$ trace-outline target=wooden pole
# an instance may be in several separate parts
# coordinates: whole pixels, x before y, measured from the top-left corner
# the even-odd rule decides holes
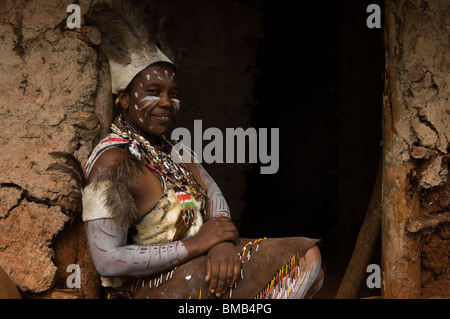
[[[358,293],[366,275],[366,270],[372,256],[377,243],[380,237],[381,225],[381,190],[382,160],[380,160],[377,174],[373,189],[371,198],[367,212],[360,230],[352,256],[341,283],[335,298],[338,299],[353,299],[358,298]]]
[[[408,190],[411,185],[409,178],[414,167],[408,155],[407,136],[410,132],[411,124],[411,118],[408,114],[408,106],[404,103],[401,83],[403,71],[402,32],[402,20],[404,16],[401,11],[406,5],[404,0],[386,2],[385,37],[385,55],[386,59],[385,88],[383,100],[383,145],[382,198],[382,298],[418,298],[420,294],[420,248],[416,235],[408,232],[407,227],[408,220],[414,216],[419,207],[419,200],[417,192],[412,194]]]

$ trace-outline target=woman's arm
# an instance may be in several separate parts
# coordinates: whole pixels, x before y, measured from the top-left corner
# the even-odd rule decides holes
[[[127,229],[121,228],[111,219],[97,219],[85,223],[85,228],[91,254],[94,265],[97,271],[100,275],[105,277],[118,276],[145,276],[155,274],[175,266],[188,257],[188,252],[183,242],[179,241],[166,244],[141,246],[139,245],[127,245]]]
[[[207,191],[208,203],[208,210],[211,217],[215,217],[219,215],[230,218],[231,220],[231,215],[230,210],[228,204],[221,191],[217,184],[203,167],[200,163],[194,163],[198,171],[198,175],[203,182]]]
[[[104,277],[119,276],[147,276],[158,273],[171,268],[197,256],[204,254],[212,247],[224,241],[237,241],[237,232],[234,226],[227,218],[222,217],[212,219],[204,224],[197,235],[188,239],[165,244],[143,245],[127,245],[127,229],[117,226],[113,219],[108,218],[92,220],[85,223],[85,228],[91,254],[94,265],[98,273]]]

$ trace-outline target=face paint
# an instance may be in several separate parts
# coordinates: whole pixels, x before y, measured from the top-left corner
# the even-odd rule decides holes
[[[153,72],[157,75],[158,79],[168,84],[177,78],[175,78],[175,73],[173,72],[169,76],[169,74],[168,70],[164,70],[164,74],[162,74],[159,72],[155,70]],[[180,109],[180,100],[175,98],[172,98],[171,100],[173,104],[175,112],[178,112]]]
[[[159,68],[149,69],[136,83],[135,89],[132,93],[132,105],[134,113],[134,119],[139,127],[145,131],[150,130],[151,134],[161,134],[166,131],[170,122],[167,118],[161,117],[166,113],[171,117],[180,110],[180,101],[177,97],[178,91],[178,85],[175,72],[157,67]],[[156,111],[160,106],[164,110],[160,117],[154,117],[151,115],[156,115]],[[172,108],[169,110],[169,105]]]
[[[164,70],[164,74],[162,74],[157,70],[153,70],[153,73],[158,76],[156,77],[160,80],[168,84],[169,83],[173,80],[175,79],[175,75],[174,71],[169,77],[169,73],[168,70]]]
[[[180,100],[178,99],[173,98],[171,99],[175,112],[175,113],[179,111],[180,109]]]
[[[146,96],[139,101],[140,103],[145,102],[145,104],[140,107],[139,110],[141,110],[146,109],[145,114],[146,115],[154,109],[157,105],[160,100],[160,98],[156,96]]]

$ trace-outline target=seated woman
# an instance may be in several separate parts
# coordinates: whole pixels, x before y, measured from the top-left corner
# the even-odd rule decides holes
[[[111,44],[129,46],[106,52],[111,69],[112,93],[117,94],[122,112],[114,121],[111,127],[112,132],[97,145],[90,156],[85,168],[86,184],[82,191],[83,199],[83,219],[93,261],[109,297],[144,298],[297,298],[312,297],[322,285],[323,277],[320,252],[315,239],[303,238],[241,239],[231,219],[229,208],[218,186],[200,164],[193,161],[187,151],[177,153],[164,136],[180,106],[178,81],[174,64],[156,46],[139,48],[143,40],[133,42],[127,36],[139,32],[129,32],[122,42],[120,34],[112,34],[107,26],[119,28],[119,18],[128,19],[127,26],[142,20],[132,18],[123,12],[114,16],[109,8],[102,8],[91,15],[90,21],[103,31],[103,42]]]
[[[178,164],[171,159],[172,147],[164,136],[180,104],[178,97],[179,88],[174,66],[167,62],[156,62],[139,72],[127,87],[117,92],[123,114],[116,118],[112,126],[112,133],[100,142],[90,157],[86,167],[87,185],[83,192],[83,218],[94,264],[111,296],[123,296],[137,298],[203,298],[211,296],[245,298],[263,297],[272,298],[301,298],[313,294],[320,286],[322,280],[320,255],[316,240],[304,238],[267,239],[239,239],[238,232],[231,220],[228,206],[217,185],[200,165],[182,154],[186,160]]]

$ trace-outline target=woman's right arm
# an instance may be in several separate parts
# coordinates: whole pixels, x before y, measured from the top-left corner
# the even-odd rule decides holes
[[[97,219],[85,223],[85,228],[91,254],[94,265],[97,271],[100,275],[105,277],[116,276],[143,276],[152,275],[175,266],[188,257],[188,252],[183,242],[179,241],[158,245],[127,245],[127,229],[121,228],[111,219]]]

